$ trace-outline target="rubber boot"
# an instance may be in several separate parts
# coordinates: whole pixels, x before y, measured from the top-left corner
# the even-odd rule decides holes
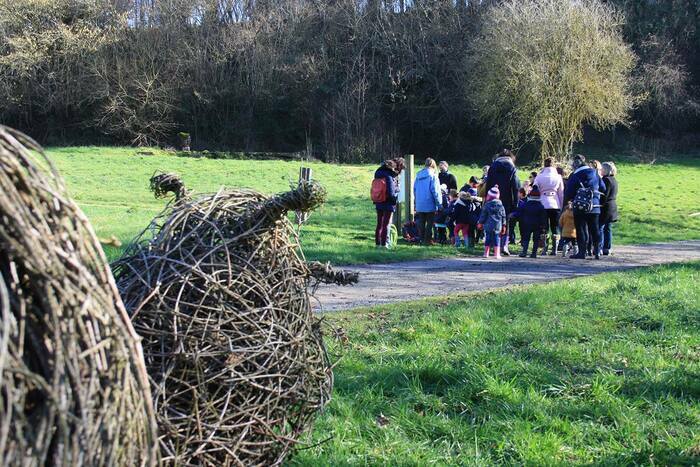
[[[496,246],[495,249],[495,259],[501,259],[501,248],[498,246]]]
[[[553,235],[552,238],[552,249],[550,253],[550,256],[556,256],[558,250],[558,246],[559,240],[560,239],[559,235]]]
[[[484,257],[487,258],[489,257],[490,252],[490,248],[489,246],[485,246],[484,253]]]

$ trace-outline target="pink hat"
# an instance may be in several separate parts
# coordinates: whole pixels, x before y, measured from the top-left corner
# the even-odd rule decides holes
[[[494,185],[488,192],[486,198],[487,201],[500,198],[500,192],[498,186],[499,185]]]

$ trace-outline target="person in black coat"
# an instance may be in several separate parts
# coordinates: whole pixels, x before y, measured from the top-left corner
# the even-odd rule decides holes
[[[593,191],[592,203],[594,207],[588,212],[580,211],[574,208],[574,221],[576,226],[577,242],[579,246],[579,252],[570,258],[581,259],[586,259],[586,248],[589,243],[593,246],[596,259],[600,259],[600,215],[601,193],[605,193],[606,187],[596,170],[586,165],[586,160],[584,156],[576,155],[571,166],[575,170],[568,179],[564,194],[564,205],[573,200],[580,188],[587,188]]]
[[[530,257],[537,258],[538,243],[541,236],[545,233],[547,225],[547,213],[540,200],[540,193],[538,188],[535,184],[532,188],[525,203],[520,205],[512,217],[518,221],[520,228],[522,251],[519,256],[525,258],[531,239],[533,243],[532,250]]]
[[[501,194],[500,198],[505,210],[507,219],[517,206],[518,198],[518,191],[521,185],[517,173],[517,169],[515,165],[515,154],[505,148],[495,158],[493,162],[489,167],[486,179],[486,191],[497,185]],[[507,228],[505,233],[500,240],[501,252],[506,256],[511,255],[508,249],[509,241],[509,229]]]
[[[459,197],[455,202],[453,206],[452,217],[454,221],[454,230],[455,246],[459,246],[461,242],[460,239],[460,231],[463,238],[463,246],[470,247],[474,246],[472,234],[472,223],[474,216],[478,208],[478,201],[471,196],[468,192],[459,192]]]
[[[606,162],[602,164],[603,181],[605,185],[605,191],[601,196],[600,233],[600,249],[604,255],[609,255],[612,248],[612,226],[619,218],[616,199],[618,192],[618,184],[616,178],[617,170],[614,162]]]
[[[457,190],[457,182],[456,178],[453,174],[449,172],[449,164],[445,161],[441,161],[439,164],[439,172],[438,177],[441,185],[446,185],[448,193],[451,189]]]

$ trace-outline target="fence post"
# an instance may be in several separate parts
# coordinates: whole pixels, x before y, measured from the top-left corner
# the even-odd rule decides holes
[[[414,205],[415,201],[413,192],[415,175],[414,168],[414,154],[410,154],[405,157],[405,176],[404,178],[405,182],[401,189],[405,191],[405,222],[414,222]]]
[[[300,167],[299,179],[298,184],[301,185],[302,183],[310,181],[312,178],[312,169],[307,167]],[[296,211],[295,214],[296,222],[299,226],[304,223],[308,219],[309,213],[307,212]]]

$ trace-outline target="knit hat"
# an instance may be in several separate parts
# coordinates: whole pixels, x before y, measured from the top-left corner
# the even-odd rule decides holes
[[[500,198],[500,192],[498,186],[499,185],[494,185],[488,192],[486,197],[487,201]]]
[[[466,191],[468,192],[470,196],[474,197],[478,196],[478,191],[474,188],[470,188]]]
[[[534,185],[530,191],[528,196],[531,198],[538,198],[540,197],[540,193],[539,189],[537,185]]]

